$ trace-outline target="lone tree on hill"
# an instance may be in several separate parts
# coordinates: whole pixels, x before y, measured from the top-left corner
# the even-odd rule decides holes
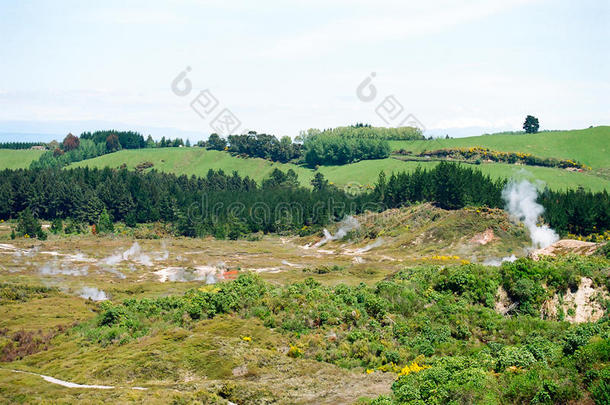
[[[530,134],[533,133],[537,133],[539,129],[539,119],[531,115],[527,115],[527,116],[523,125],[523,129],[524,129],[526,133]]]

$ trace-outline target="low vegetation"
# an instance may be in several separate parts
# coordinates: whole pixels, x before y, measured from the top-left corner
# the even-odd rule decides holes
[[[352,287],[341,284],[332,287],[324,286],[313,279],[280,287],[266,283],[254,275],[241,275],[236,281],[190,290],[185,295],[148,299],[128,299],[120,303],[103,303],[98,317],[75,328],[74,333],[95,344],[107,347],[118,346],[176,327],[189,330],[202,320],[229,313],[246,319],[257,318],[267,327],[281,332],[291,343],[285,355],[295,358],[306,358],[368,373],[396,373],[391,395],[373,400],[374,404],[413,403],[561,403],[589,398],[599,404],[605,403],[608,393],[610,358],[607,353],[610,328],[607,316],[597,322],[576,325],[540,319],[540,302],[555,292],[566,291],[581,276],[591,277],[598,288],[608,289],[608,260],[597,258],[567,257],[546,259],[537,263],[525,258],[496,268],[471,264],[448,266],[422,266],[405,269],[370,287],[363,284]],[[495,295],[500,285],[519,303],[510,319],[494,311]]]
[[[480,147],[472,147],[468,148],[447,148],[429,151],[423,151],[415,156],[425,158],[429,157],[472,162],[479,164],[483,161],[508,163],[513,164],[520,164],[532,166],[554,167],[566,169],[567,168],[585,170],[591,170],[591,168],[579,162],[568,159],[544,158],[535,156],[529,153],[496,151]],[[403,149],[396,153],[409,156],[410,152]]]

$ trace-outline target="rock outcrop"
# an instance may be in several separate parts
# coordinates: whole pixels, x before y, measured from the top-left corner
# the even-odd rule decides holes
[[[559,254],[568,254],[570,253],[589,256],[594,253],[598,248],[598,244],[591,242],[587,242],[569,239],[562,239],[545,248],[532,251],[528,256],[534,260],[538,260],[542,256],[555,256]]]

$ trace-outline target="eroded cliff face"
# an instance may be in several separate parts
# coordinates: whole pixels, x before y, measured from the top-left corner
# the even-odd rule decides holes
[[[601,287],[593,288],[593,280],[587,277],[582,277],[577,290],[573,292],[569,290],[562,295],[556,293],[552,299],[545,301],[541,309],[541,317],[548,319],[561,319],[562,315],[565,320],[571,323],[594,322],[600,319],[605,314],[603,303],[604,300],[610,298],[609,294]]]
[[[574,291],[568,290],[560,294],[556,292],[552,298],[545,300],[540,310],[540,315],[542,319],[556,320],[564,320],[572,323],[595,322],[602,318],[605,313],[605,308],[604,301],[610,299],[610,296],[603,286],[594,287],[592,278],[582,277],[577,289]],[[504,288],[500,285],[496,294],[495,311],[500,314],[506,316],[510,316],[512,310],[518,306],[518,302],[512,301]]]

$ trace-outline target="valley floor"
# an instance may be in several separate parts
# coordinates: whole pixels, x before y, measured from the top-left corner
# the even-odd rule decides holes
[[[112,340],[97,344],[95,319],[114,310],[108,304],[136,300],[142,305],[164,297],[181,296],[191,290],[212,294],[225,283],[252,272],[273,286],[304,285],[312,278],[324,286],[348,285],[357,290],[360,283],[370,286],[393,277],[398,271],[415,266],[452,265],[498,260],[509,255],[526,256],[530,243],[522,226],[512,224],[501,210],[479,210],[443,211],[427,204],[358,218],[359,226],[345,227],[346,237],[322,244],[320,234],[303,237],[268,235],[254,241],[177,238],[137,239],[124,235],[51,237],[46,241],[8,238],[8,226],[0,223],[0,354],[0,399],[12,403],[109,403],[192,403],[328,403],[353,403],[390,394],[396,373],[371,370],[339,361],[316,361],[315,355],[302,355],[315,347],[314,342],[272,326],[262,317],[244,318],[231,311],[206,320],[172,319],[148,326],[132,325],[145,333],[122,341]],[[111,386],[105,388],[66,387],[40,375],[76,384]],[[318,344],[327,345],[338,337],[332,332],[321,332]],[[341,223],[330,229],[331,236],[347,224]],[[9,344],[8,336],[20,344]]]

